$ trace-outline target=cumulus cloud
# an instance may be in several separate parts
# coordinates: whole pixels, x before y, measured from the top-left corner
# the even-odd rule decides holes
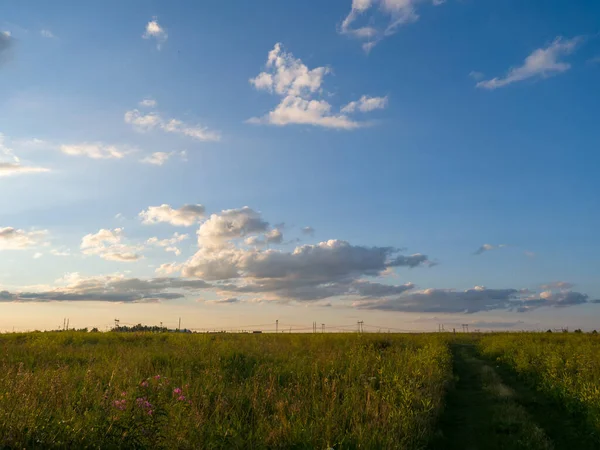
[[[365,125],[349,118],[346,111],[335,112],[330,102],[315,97],[321,93],[324,77],[332,71],[326,67],[317,67],[310,70],[303,62],[284,50],[282,44],[277,43],[269,53],[264,72],[249,80],[252,85],[258,90],[263,90],[281,97],[280,103],[271,111],[264,116],[251,118],[247,122],[257,124],[268,124],[282,126],[292,124],[299,124],[349,130]],[[363,96],[366,102],[373,98]],[[374,105],[375,101],[371,100],[369,105]]]
[[[231,240],[238,238],[242,238],[248,235],[263,232],[267,230],[269,224],[261,218],[261,214],[246,206],[242,208],[225,210],[218,214],[212,214],[209,219],[204,222],[197,231],[199,245],[205,247],[216,248],[221,247]]]
[[[566,40],[561,37],[557,37],[548,47],[537,49],[529,55],[521,66],[511,68],[504,77],[496,77],[489,80],[483,80],[478,82],[476,86],[482,88],[493,90],[517,82],[533,78],[547,78],[565,72],[571,68],[570,64],[560,60],[560,58],[570,54],[574,51],[581,40],[580,36]]]
[[[165,119],[159,113],[153,112],[145,114],[136,109],[125,112],[124,119],[125,123],[132,125],[138,132],[145,132],[156,129],[159,129],[165,132],[179,134],[201,141],[220,141],[220,134],[201,125],[193,125],[187,124],[180,120],[176,119]]]
[[[169,204],[163,204],[159,206],[151,206],[146,210],[139,213],[139,216],[144,224],[168,223],[174,226],[191,226],[198,222],[204,217],[205,207],[199,204],[187,204],[177,209],[172,208]]]
[[[147,244],[164,248],[168,252],[174,252],[178,257],[181,253],[181,251],[176,245],[189,238],[189,234],[182,234],[175,232],[171,238],[164,239],[160,239],[157,237],[153,237],[149,238],[146,242]]]
[[[48,230],[27,231],[10,227],[0,227],[0,251],[5,250],[23,250],[38,246],[42,244],[48,235]]]
[[[123,228],[117,228],[113,230],[105,229],[101,229],[96,233],[85,235],[82,239],[80,247],[83,254],[90,255],[96,255],[106,260],[125,262],[133,262],[143,258],[139,253],[143,248],[139,246],[130,245],[123,243],[124,237]]]
[[[163,44],[167,41],[168,37],[168,33],[158,22],[157,16],[152,19],[152,20],[147,23],[144,34],[141,36],[145,39],[153,39],[156,41],[157,49],[160,50]]]
[[[93,159],[122,159],[127,153],[131,151],[130,149],[120,148],[114,145],[110,145],[102,143],[79,143],[81,144],[63,145],[59,147],[62,153],[72,156],[84,156]]]
[[[304,245],[297,247],[291,252],[270,249],[264,251],[223,246],[214,248],[203,246],[184,266],[183,271],[184,275],[214,280],[222,280],[240,278],[247,280],[257,279],[264,283],[274,282],[281,283],[300,283],[316,285],[330,283],[363,275],[372,276],[380,275],[387,267],[415,267],[426,262],[428,257],[421,255],[405,256],[397,255],[396,249],[389,247],[372,247],[354,246],[345,241],[332,240],[313,245]]]
[[[430,3],[436,6],[445,3],[446,0],[352,0],[351,10],[342,23],[339,30],[340,33],[353,37],[363,42],[362,47],[367,53],[379,42],[386,37],[394,34],[400,26],[417,21],[419,18],[417,11],[417,5],[423,3]],[[356,25],[357,20],[368,15],[363,25]]]
[[[13,293],[6,291],[0,292],[0,302],[38,302],[61,301],[94,301],[132,303],[145,303],[149,301],[159,301],[183,298],[188,293],[202,290],[212,287],[207,283],[201,280],[174,278],[154,278],[150,279],[126,278],[122,275],[116,275],[89,277],[83,277],[76,273],[72,273],[57,281],[66,284],[54,289],[38,292],[17,292]]]

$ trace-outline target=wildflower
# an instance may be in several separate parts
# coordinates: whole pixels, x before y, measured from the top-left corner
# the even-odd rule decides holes
[[[126,402],[128,402],[124,399],[122,400],[116,400],[113,402],[113,406],[117,409],[121,411],[125,410],[126,408]]]
[[[180,395],[182,396],[179,396],[177,400],[180,401],[185,401],[186,399],[184,395]]]
[[[122,397],[126,397],[127,396],[127,392],[123,391],[121,394]]]
[[[173,395],[181,395],[182,393],[182,389],[178,387],[173,390]]]
[[[141,387],[147,388],[149,384],[147,380],[145,380],[141,383]]]
[[[152,410],[149,410],[147,411],[148,415],[152,416],[153,412]]]
[[[154,377],[155,380],[160,380],[161,378],[161,376],[159,375],[157,375],[155,376]]]

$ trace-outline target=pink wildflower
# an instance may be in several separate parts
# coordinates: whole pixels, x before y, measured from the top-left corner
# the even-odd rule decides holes
[[[185,396],[181,395],[182,396],[179,396],[177,400],[180,401],[184,401],[186,400]]]
[[[173,392],[174,395],[181,395],[182,393],[182,389],[178,387],[174,389]]]
[[[141,386],[145,388],[148,387],[149,383],[148,385],[148,381],[144,380],[141,384]]]

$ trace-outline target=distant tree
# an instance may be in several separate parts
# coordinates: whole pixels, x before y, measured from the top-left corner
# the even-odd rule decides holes
[[[90,332],[95,332],[93,333],[99,332],[98,328],[95,327],[91,329]]]
[[[552,331],[553,330],[549,329],[545,332],[548,333],[552,333]]]
[[[582,333],[582,330],[581,329],[578,329],[574,330],[574,333]]]
[[[594,329],[594,330],[590,333],[595,335],[599,333]]]

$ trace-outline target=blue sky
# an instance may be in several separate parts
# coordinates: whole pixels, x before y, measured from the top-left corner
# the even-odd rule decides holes
[[[345,326],[361,319],[371,326],[413,330],[437,329],[437,323],[470,323],[479,328],[546,328],[556,326],[595,328],[600,292],[597,230],[600,224],[598,165],[600,88],[600,5],[592,1],[503,2],[394,0],[334,0],[322,2],[79,2],[26,1],[0,6],[0,134],[0,253],[1,329],[53,328],[70,316],[72,325],[105,327],[117,315],[126,323],[174,323],[181,314],[188,328],[220,328],[275,322],[310,328],[313,321]]]

